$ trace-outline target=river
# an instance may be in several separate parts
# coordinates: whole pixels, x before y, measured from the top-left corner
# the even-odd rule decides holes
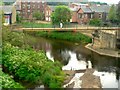
[[[89,63],[90,63],[92,68],[95,69],[94,75],[100,76],[101,81],[103,89],[104,88],[119,88],[120,90],[120,58],[116,58],[104,56],[99,55],[89,50],[84,47],[85,45],[81,43],[75,43],[66,41],[58,40],[49,39],[38,37],[34,37],[34,42],[33,42],[29,39],[28,39],[24,42],[28,44],[31,46],[36,50],[43,50],[46,54],[47,57],[54,62],[54,60],[56,60],[60,61],[63,65],[62,69],[65,70],[77,70],[86,69],[86,66],[87,68]]]

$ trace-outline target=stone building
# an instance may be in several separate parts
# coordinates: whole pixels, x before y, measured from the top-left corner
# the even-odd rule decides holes
[[[4,25],[7,25],[12,24],[16,22],[16,10],[14,6],[6,5],[4,6],[0,6],[0,10],[2,10],[4,14],[5,22],[4,20]]]

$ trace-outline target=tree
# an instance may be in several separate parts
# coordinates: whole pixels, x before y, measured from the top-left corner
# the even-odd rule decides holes
[[[112,5],[109,11],[108,15],[108,19],[113,23],[115,23],[117,19],[116,14],[116,9],[115,5]]]
[[[22,20],[22,18],[18,12],[16,15],[16,19],[17,23],[21,22]]]
[[[2,0],[0,2],[0,6],[3,6],[4,4]]]
[[[118,2],[116,13],[118,21],[120,22],[120,0],[119,3]]]
[[[1,20],[3,24],[5,20],[4,16],[4,13],[1,9],[0,12],[0,22]]]
[[[65,6],[61,5],[63,6],[57,6],[55,10],[52,14],[51,17],[53,25],[54,24],[59,24],[61,22],[65,24],[66,23],[70,21],[71,17],[71,12],[69,8]]]
[[[33,14],[33,18],[35,18],[37,20],[44,20],[45,18],[45,16],[43,12],[35,11]]]

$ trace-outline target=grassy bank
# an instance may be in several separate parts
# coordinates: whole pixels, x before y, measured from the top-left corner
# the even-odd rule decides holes
[[[52,24],[50,23],[41,23],[29,22],[23,22],[21,23],[20,24],[20,25],[26,28],[52,28]]]
[[[62,70],[62,65],[58,62],[53,62],[47,58],[44,52],[42,51],[36,51],[31,48],[28,48],[28,46],[24,44],[24,40],[26,35],[22,33],[18,32],[12,32],[8,29],[10,28],[3,28],[3,41],[2,58],[2,65],[6,68],[8,72],[7,73],[13,76],[18,81],[24,81],[28,83],[39,84],[43,84],[48,87],[51,88],[61,88],[62,84],[64,80],[64,74]],[[31,39],[30,37],[29,39]]]
[[[60,32],[54,31],[52,32],[35,32],[35,34],[34,35],[48,38],[57,39],[70,41],[75,42],[89,43],[91,42],[91,38],[87,36],[82,34],[79,32]]]

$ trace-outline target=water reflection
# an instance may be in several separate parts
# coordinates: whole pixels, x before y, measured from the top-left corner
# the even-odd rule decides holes
[[[54,59],[52,55],[51,54],[51,50],[47,50],[46,53],[47,58],[54,62]]]
[[[116,74],[114,73],[104,72],[100,72],[96,71],[95,70],[94,75],[100,76],[101,84],[102,82],[102,87],[107,88],[118,88],[118,84],[119,86],[118,81],[117,79],[116,81]]]
[[[70,58],[67,65],[63,66],[62,69],[63,70],[83,70],[87,68],[87,62],[86,64],[85,60],[81,60],[79,61],[76,56],[76,53],[70,51],[68,52],[70,57]]]
[[[54,40],[50,40],[42,38],[36,38],[36,42],[32,43],[29,43],[30,42],[32,41],[26,40],[29,42],[26,42],[33,46],[35,48],[33,49],[42,50],[46,52],[46,55],[50,60],[55,61],[53,60],[58,60],[64,65],[62,69],[65,70],[76,70],[90,68],[94,68],[99,76],[100,76],[103,87],[105,88],[109,87],[110,88],[120,88],[120,58],[113,58],[99,55],[95,53],[88,50],[89,49],[84,48],[84,45],[80,44],[79,45],[75,45],[74,43],[63,41]]]

